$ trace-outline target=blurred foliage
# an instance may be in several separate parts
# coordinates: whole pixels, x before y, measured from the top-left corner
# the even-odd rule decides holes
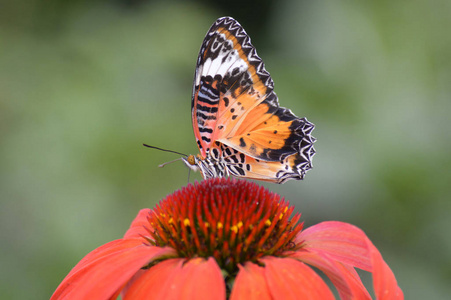
[[[0,293],[4,299],[48,298],[69,270],[87,253],[103,243],[120,238],[139,209],[152,206],[166,195],[186,184],[189,172],[180,162],[158,169],[157,164],[177,158],[168,153],[149,150],[140,144],[147,143],[187,153],[197,153],[191,127],[190,100],[195,61],[204,35],[217,17],[232,15],[246,28],[272,76],[281,104],[316,124],[314,134],[317,139],[314,167],[303,182],[289,182],[283,185],[264,184],[288,199],[302,212],[307,226],[325,220],[342,220],[362,228],[379,248],[394,272],[408,299],[445,299],[451,292],[450,186],[451,174],[449,114],[451,110],[451,17],[451,2],[446,0],[424,1],[260,1],[215,3],[208,1],[61,1],[18,0],[0,2],[0,200],[1,250]],[[191,181],[201,178],[191,174]]]

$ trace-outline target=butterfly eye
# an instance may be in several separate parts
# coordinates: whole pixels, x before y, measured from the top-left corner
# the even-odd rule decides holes
[[[187,158],[188,163],[192,165],[195,165],[196,163],[195,157],[193,155],[189,155]]]

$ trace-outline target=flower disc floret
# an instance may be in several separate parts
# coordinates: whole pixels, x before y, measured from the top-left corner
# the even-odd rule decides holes
[[[150,244],[161,247],[166,246],[174,248],[180,257],[214,257],[222,269],[232,272],[237,270],[237,265],[248,261],[257,262],[262,256],[282,256],[284,252],[297,249],[294,237],[302,230],[302,223],[298,223],[301,214],[297,213],[290,219],[294,209],[281,197],[253,183],[242,180],[215,179],[188,186],[163,199],[155,209],[149,214],[149,220],[151,227],[148,240]]]

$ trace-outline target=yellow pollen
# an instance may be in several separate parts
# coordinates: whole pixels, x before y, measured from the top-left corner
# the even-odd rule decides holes
[[[231,230],[236,234],[238,231],[238,229],[236,225],[235,225],[231,227]]]
[[[240,221],[240,223],[239,221],[237,225],[238,229],[242,227],[243,225],[244,224]]]
[[[271,225],[271,221],[269,219],[265,221],[265,225],[269,227]]]
[[[171,217],[168,222],[170,224],[174,223],[173,222],[173,218]]]
[[[284,213],[286,213],[288,209],[288,206],[286,206],[284,210]]]
[[[279,216],[279,220],[281,220],[284,214],[285,213],[281,213]]]
[[[190,226],[190,220],[186,218],[185,220],[184,218],[184,224],[186,227]]]
[[[218,222],[217,225],[217,229],[222,229],[223,228],[223,224],[220,222]]]
[[[206,228],[209,228],[210,226],[211,225],[207,222],[204,223]]]

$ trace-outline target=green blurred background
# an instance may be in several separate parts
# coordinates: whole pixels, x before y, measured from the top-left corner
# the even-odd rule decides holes
[[[317,124],[313,135],[317,138],[314,168],[302,182],[289,182],[283,185],[263,184],[295,203],[307,226],[326,220],[338,220],[354,224],[364,230],[380,250],[394,272],[408,299],[446,299],[451,293],[451,175],[451,138],[449,121],[451,110],[451,4],[450,0],[414,1],[227,1],[226,5],[208,1],[105,1],[21,0],[0,2],[0,214],[1,236],[0,297],[6,299],[47,299],[70,269],[86,254],[98,246],[122,236],[139,209],[154,206],[157,201],[187,183],[188,170],[181,162],[158,169],[157,165],[178,156],[145,148],[141,144],[146,143],[187,153],[197,153],[191,126],[190,101],[195,62],[204,35],[216,18],[226,15],[235,17],[247,30],[273,78],[281,105]],[[190,181],[201,179],[196,173]]]

